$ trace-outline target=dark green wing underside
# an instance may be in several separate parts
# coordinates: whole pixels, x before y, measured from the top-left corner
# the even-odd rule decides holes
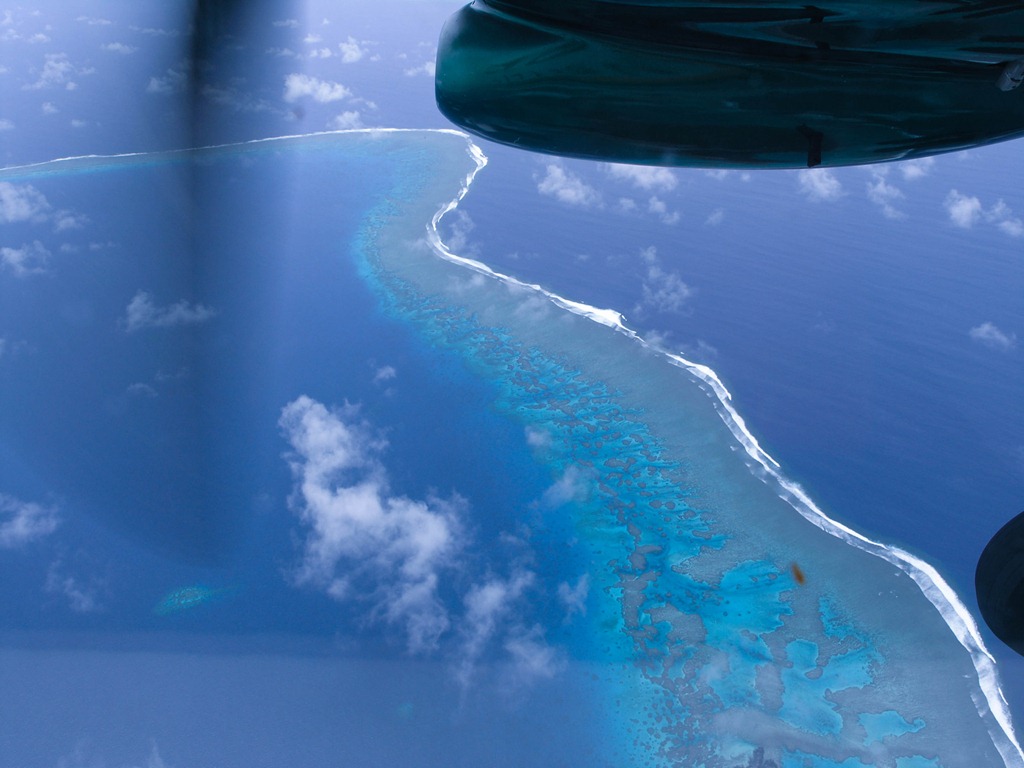
[[[436,74],[437,105],[453,122],[487,139],[536,151],[619,162],[678,166],[768,168],[850,165],[926,156],[1024,136],[1024,89],[1016,88],[1024,71],[1024,4],[999,0],[947,0],[843,1],[814,6],[772,2],[701,2],[685,0],[477,0],[450,19],[441,35]]]

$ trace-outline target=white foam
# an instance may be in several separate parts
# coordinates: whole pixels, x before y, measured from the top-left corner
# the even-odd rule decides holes
[[[716,410],[754,464],[763,480],[773,479],[782,490],[779,495],[804,517],[823,531],[847,543],[893,564],[909,575],[936,609],[972,659],[985,701],[974,701],[982,720],[987,720],[990,713],[1000,731],[990,730],[990,735],[1006,766],[1024,768],[1024,752],[1016,738],[1007,701],[999,684],[996,662],[987,649],[972,615],[954,590],[930,564],[903,549],[878,542],[827,516],[798,484],[786,478],[780,471],[780,464],[762,448],[732,404],[732,396],[713,369],[694,362],[649,342],[625,324],[623,316],[615,310],[598,308],[562,297],[540,287],[497,272],[481,262],[456,255],[450,251],[440,238],[438,226],[442,218],[457,207],[468,191],[477,173],[486,166],[487,158],[465,133],[448,131],[464,136],[477,166],[467,177],[456,198],[436,213],[428,227],[427,238],[441,257],[507,283],[540,293],[557,306],[611,328],[666,357],[673,364],[685,370],[701,382],[716,399]]]

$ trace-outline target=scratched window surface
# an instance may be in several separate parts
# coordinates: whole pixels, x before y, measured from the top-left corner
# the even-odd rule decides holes
[[[0,10],[0,705],[0,768],[67,766],[521,766],[838,767],[1024,766],[1016,728],[1024,709],[1024,663],[983,621],[974,579],[979,556],[1024,500],[1024,204],[1021,142],[988,143],[1020,130],[1021,90],[1001,90],[1019,35],[965,56],[990,65],[999,118],[968,125],[960,112],[905,161],[843,166],[857,122],[844,116],[845,137],[806,121],[760,134],[790,142],[780,154],[732,143],[729,158],[644,157],[609,149],[599,131],[635,138],[639,118],[617,84],[593,126],[563,56],[596,44],[622,78],[668,57],[657,25],[623,25],[603,3],[465,5],[445,0],[204,5],[43,2]],[[776,44],[780,34],[813,48],[807,79],[821,81],[854,38],[839,2],[832,16],[807,20],[791,9],[750,36]],[[536,93],[577,107],[531,115],[478,95],[452,110],[441,81],[470,58],[473,89],[495,72],[541,78]],[[903,18],[904,54],[935,59],[955,48]],[[471,111],[557,125],[555,146]],[[484,42],[474,49],[445,24],[483,13]],[[865,146],[892,148],[882,110]],[[942,98],[942,80],[922,82],[916,108]],[[723,142],[749,137],[750,114],[742,109]],[[894,116],[904,143],[933,127]],[[492,33],[518,17],[528,15],[530,34]],[[701,119],[719,120],[732,109],[722,98]],[[974,75],[955,65],[956,99]],[[684,95],[656,114],[686,114]],[[523,58],[511,47],[545,40]]]

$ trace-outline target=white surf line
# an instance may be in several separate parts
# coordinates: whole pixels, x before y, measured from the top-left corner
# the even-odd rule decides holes
[[[909,575],[936,609],[972,659],[985,701],[973,701],[983,722],[990,712],[1005,738],[999,738],[990,730],[991,740],[1007,766],[1024,768],[1024,752],[1017,740],[1006,699],[999,684],[995,661],[985,646],[974,618],[956,593],[931,564],[902,549],[877,542],[827,516],[810,498],[800,486],[782,475],[779,463],[762,448],[732,404],[732,396],[713,369],[666,350],[647,341],[626,325],[622,314],[615,310],[599,308],[564,298],[539,286],[496,271],[479,261],[453,254],[442,241],[438,229],[441,219],[456,208],[468,192],[475,177],[487,164],[487,157],[468,135],[454,131],[465,138],[477,167],[466,176],[458,195],[436,213],[427,227],[427,239],[438,255],[445,259],[506,283],[531,290],[544,296],[557,306],[611,328],[664,356],[674,365],[687,371],[705,385],[716,398],[717,412],[752,460],[780,485],[784,492],[778,495],[807,520],[823,531],[851,545],[891,563]]]
[[[9,174],[14,175],[21,173],[41,170],[47,166],[77,161],[96,160],[124,160],[132,158],[186,155],[193,153],[222,149],[228,149],[254,145],[323,136],[349,134],[363,134],[370,135],[396,133],[436,133],[452,135],[469,140],[469,136],[461,131],[446,128],[432,129],[400,128],[378,128],[339,129],[261,138],[237,142],[232,142],[195,147],[108,154],[89,154],[70,156],[19,165],[0,167],[0,179]]]

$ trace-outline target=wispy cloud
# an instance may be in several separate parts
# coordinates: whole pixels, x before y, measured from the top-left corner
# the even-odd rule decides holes
[[[124,323],[126,331],[130,333],[147,328],[165,328],[197,324],[207,321],[216,315],[215,309],[199,304],[193,305],[185,300],[162,307],[155,304],[152,297],[148,292],[139,290],[128,304]]]
[[[614,179],[625,181],[642,190],[667,192],[675,189],[678,184],[678,180],[674,172],[667,168],[610,163],[603,166],[606,173]]]
[[[306,526],[303,560],[295,581],[319,586],[338,601],[368,601],[370,619],[403,628],[410,652],[433,651],[451,622],[437,591],[442,572],[454,567],[464,540],[459,519],[462,500],[415,500],[390,493],[388,475],[380,457],[387,444],[361,419],[355,406],[332,410],[304,395],[284,407],[279,424],[293,451],[288,458],[296,483],[289,505]]]
[[[985,322],[970,329],[969,334],[970,338],[976,342],[991,349],[1002,351],[1007,351],[1016,347],[1017,337],[1015,333],[1003,331],[991,322]]]
[[[820,168],[800,170],[797,175],[800,192],[813,202],[832,202],[841,198],[844,194],[841,182],[830,170]]]
[[[10,495],[0,494],[0,549],[12,549],[25,545],[49,535],[58,527],[59,520],[55,509],[35,503],[22,501]]]
[[[340,83],[322,80],[302,73],[292,73],[287,76],[285,80],[284,100],[290,103],[297,101],[302,98],[308,97],[319,103],[328,103],[341,100],[351,96],[351,92]]]
[[[565,204],[581,207],[593,207],[600,204],[601,198],[597,190],[583,182],[580,178],[568,171],[561,165],[557,163],[549,163],[546,167],[544,176],[538,181],[537,188],[540,194],[552,197]]]

